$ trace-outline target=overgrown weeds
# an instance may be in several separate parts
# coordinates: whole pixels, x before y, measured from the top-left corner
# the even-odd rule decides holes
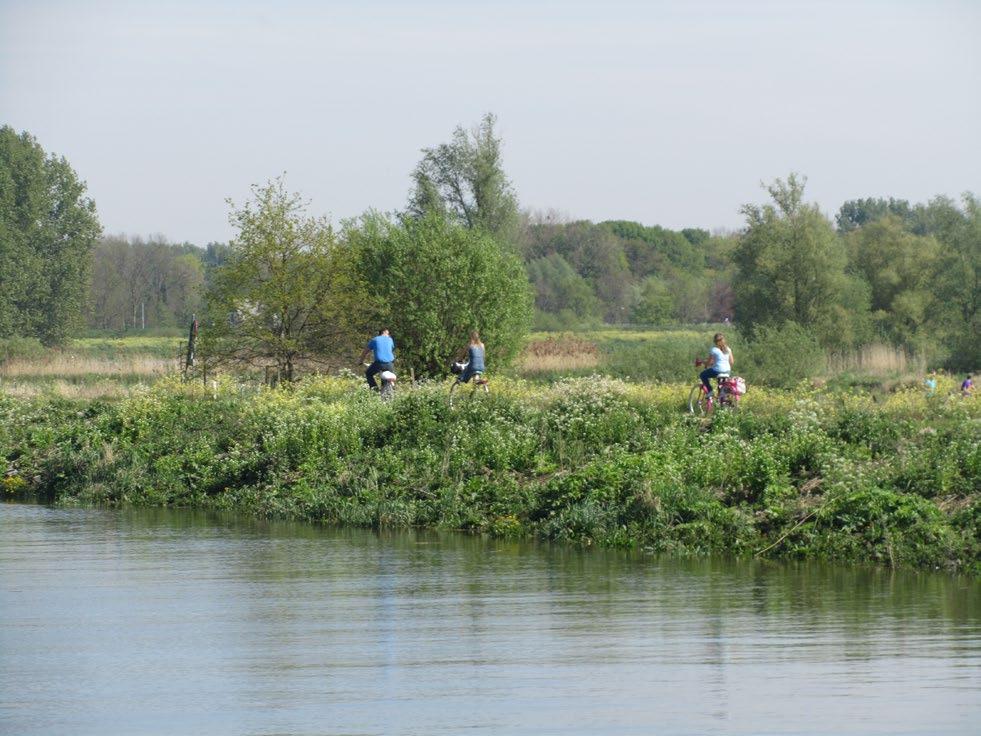
[[[921,391],[898,392],[881,401],[841,392],[753,390],[739,412],[720,412],[707,424],[683,413],[684,386],[631,384],[604,377],[583,377],[549,386],[497,379],[493,393],[449,408],[444,384],[401,390],[393,402],[380,402],[354,379],[310,379],[281,390],[247,388],[225,378],[214,388],[167,379],[115,402],[0,396],[0,448],[6,494],[34,494],[58,502],[226,508],[257,514],[377,527],[418,526],[460,529],[500,536],[530,535],[582,545],[639,546],[662,552],[755,554],[860,561],[886,565],[981,571],[979,560],[981,519],[981,412],[975,399],[926,397]]]

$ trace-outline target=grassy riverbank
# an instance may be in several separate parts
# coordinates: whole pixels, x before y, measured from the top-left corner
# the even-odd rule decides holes
[[[752,391],[738,413],[719,413],[710,424],[691,419],[681,409],[686,390],[683,385],[640,386],[599,378],[565,380],[549,387],[513,380],[496,380],[493,394],[449,408],[443,384],[402,391],[391,403],[381,403],[351,380],[317,378],[287,390],[255,390],[223,382],[215,392],[166,380],[115,402],[0,396],[0,450],[6,462],[4,485],[7,494],[36,494],[62,504],[84,503],[236,509],[251,514],[377,527],[421,526],[470,530],[501,536],[532,536],[584,545],[640,546],[658,552],[807,557],[981,572],[981,411],[976,400],[947,395],[928,398],[919,390],[896,393],[883,400],[843,393]]]

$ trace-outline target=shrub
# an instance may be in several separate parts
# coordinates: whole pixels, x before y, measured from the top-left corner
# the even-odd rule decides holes
[[[0,441],[4,494],[40,495],[62,504],[92,503],[205,507],[375,527],[417,525],[470,530],[505,536],[532,535],[584,545],[635,546],[682,553],[749,552],[869,561],[898,566],[939,566],[978,571],[981,456],[977,402],[954,400],[919,407],[925,418],[915,420],[905,397],[877,405],[867,398],[810,392],[793,396],[760,388],[740,411],[717,413],[709,424],[693,420],[681,411],[678,386],[631,386],[605,377],[564,380],[550,387],[500,379],[493,393],[449,408],[444,384],[407,387],[386,403],[348,379],[310,378],[287,389],[249,391],[224,380],[214,394],[198,385],[166,380],[117,403],[14,399],[0,394]]]
[[[750,376],[752,381],[765,383],[772,386],[788,388],[822,373],[826,364],[826,354],[815,336],[794,322],[787,322],[778,327],[770,326],[758,328],[753,339],[745,350],[745,361],[740,365],[740,354],[735,356],[739,372]]]
[[[31,360],[35,360],[45,356],[46,349],[37,338],[15,337],[11,337],[4,339],[0,339],[0,367],[5,362],[12,359]]]

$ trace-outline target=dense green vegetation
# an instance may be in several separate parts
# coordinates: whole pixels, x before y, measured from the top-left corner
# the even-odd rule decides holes
[[[85,195],[86,188],[65,159],[46,154],[36,140],[26,132],[19,135],[8,125],[0,128],[0,340],[12,338],[36,338],[49,345],[63,342],[78,326],[84,302],[92,248],[101,231],[93,201]]]
[[[683,386],[642,387],[599,378],[565,380],[548,388],[520,382],[497,382],[494,394],[449,408],[443,383],[403,391],[387,404],[358,388],[356,379],[303,380],[289,389],[255,391],[224,382],[215,390],[164,381],[117,403],[0,399],[0,451],[6,464],[4,485],[8,493],[35,493],[63,504],[92,503],[232,508],[255,514],[369,526],[423,526],[469,530],[496,535],[529,535],[587,545],[640,546],[659,552],[756,554],[872,562],[877,564],[980,571],[981,547],[981,419],[977,402],[944,392],[928,398],[920,391],[900,392],[879,403],[843,393],[751,392],[740,412],[721,412],[707,425],[681,412]]]
[[[746,345],[762,356],[770,345],[817,357],[813,375],[824,361],[882,345],[901,351],[923,365],[967,372],[977,369],[981,290],[981,212],[976,196],[966,192],[960,204],[941,196],[923,204],[872,198],[844,202],[834,222],[804,196],[805,179],[795,174],[766,186],[768,202],[743,206],[746,224],[741,232],[712,234],[701,228],[670,229],[621,220],[593,223],[522,214],[514,187],[506,175],[493,115],[486,115],[472,131],[457,126],[448,142],[423,149],[404,211],[383,215],[373,212],[347,222],[336,233],[324,218],[305,215],[300,198],[279,181],[254,189],[255,199],[230,213],[238,233],[229,244],[169,244],[162,239],[106,237],[91,249],[98,228],[93,205],[63,159],[46,158],[36,142],[5,127],[0,173],[19,194],[0,208],[6,251],[0,254],[6,288],[0,306],[0,338],[34,338],[64,344],[83,304],[90,328],[123,330],[184,326],[210,301],[212,308],[204,327],[205,343],[227,359],[229,339],[243,346],[234,357],[238,363],[274,365],[285,377],[350,363],[352,349],[379,320],[389,323],[409,362],[402,365],[415,374],[442,373],[452,349],[472,327],[482,330],[493,344],[499,366],[513,356],[527,322],[525,288],[534,296],[534,325],[545,330],[580,329],[608,324],[701,324],[731,319]],[[486,253],[492,242],[504,264],[515,255],[525,268],[482,269],[452,249]],[[383,249],[404,259],[378,271]],[[506,294],[513,308],[499,310],[491,297]],[[287,208],[276,210],[268,195],[275,190]],[[92,272],[87,300],[83,294],[86,272]],[[455,315],[440,325],[433,315]],[[279,268],[272,257],[287,258]]]
[[[977,401],[957,394],[952,378],[928,398],[917,375],[928,365],[968,371],[978,367],[981,212],[973,195],[921,204],[871,199],[844,203],[835,225],[804,197],[803,179],[793,175],[766,188],[772,202],[744,207],[747,227],[738,234],[713,235],[696,227],[675,231],[628,221],[566,222],[523,216],[503,167],[492,115],[473,130],[455,129],[451,142],[423,150],[405,212],[366,214],[335,229],[278,180],[253,188],[253,199],[232,209],[235,238],[206,248],[116,237],[99,241],[94,206],[64,159],[47,158],[31,136],[0,130],[0,382],[0,449],[5,493],[38,495],[58,502],[210,507],[355,525],[436,527],[673,552],[811,557],[979,572],[981,447]],[[378,402],[353,379],[309,376],[351,366],[366,337],[382,326],[391,327],[403,376],[438,379],[474,327],[484,333],[495,392],[450,411],[444,385],[431,381],[404,391],[391,403]],[[714,330],[724,329],[752,388],[742,410],[695,422],[681,408],[695,374],[691,358],[704,354]],[[193,315],[201,316],[200,359],[190,383],[176,383],[177,339]],[[89,270],[88,327],[104,331],[140,329],[146,340],[70,339],[82,313]],[[521,352],[532,318],[543,329],[577,328],[579,334],[538,336]],[[674,330],[595,329],[605,324],[638,322]],[[271,371],[287,385],[275,391],[256,388]],[[879,390],[848,393],[871,372]]]

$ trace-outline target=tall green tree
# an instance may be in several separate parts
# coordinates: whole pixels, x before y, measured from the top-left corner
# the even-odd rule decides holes
[[[0,287],[0,337],[37,337],[47,344],[61,344],[79,323],[85,301],[90,253],[101,231],[94,203],[86,194],[86,187],[64,157],[47,156],[34,137],[25,132],[19,135],[8,125],[0,128]]]
[[[893,342],[919,347],[931,322],[935,322],[937,307],[935,291],[939,263],[940,245],[933,237],[917,236],[905,229],[903,221],[896,215],[887,215],[851,232],[845,240],[849,256],[850,268],[857,272],[869,285],[872,316],[881,333]]]
[[[839,233],[845,234],[875,222],[880,219],[889,216],[897,218],[903,222],[905,227],[918,234],[922,234],[922,230],[918,225],[918,216],[916,208],[911,207],[907,200],[887,198],[867,198],[846,201],[839,210],[836,220]]]
[[[453,221],[471,229],[481,229],[503,241],[510,242],[515,238],[519,224],[517,199],[512,185],[504,172],[501,153],[501,141],[494,129],[496,117],[488,112],[474,129],[468,131],[459,125],[454,131],[450,142],[422,150],[423,157],[413,173],[414,188],[410,196],[409,213],[419,217],[435,213],[449,217]]]
[[[127,329],[131,328],[186,325],[192,314],[199,312],[203,296],[205,250],[186,244],[170,244],[158,236],[145,241],[138,237],[109,236],[101,238],[92,254],[92,277],[89,289],[89,326],[97,328]]]
[[[590,284],[558,253],[532,260],[527,265],[529,278],[535,290],[535,307],[543,313],[561,315],[564,322],[580,324],[598,320],[600,312],[600,304]]]
[[[489,367],[506,365],[516,355],[530,326],[532,299],[527,274],[518,256],[501,247],[488,233],[463,227],[435,214],[397,221],[374,213],[349,226],[344,237],[356,254],[362,281],[371,285],[372,323],[376,330],[387,326],[396,342],[397,365],[417,376],[445,375],[451,357],[465,344],[470,330],[478,329],[486,345]]]
[[[845,249],[830,222],[815,205],[803,202],[805,180],[792,173],[786,181],[778,180],[766,188],[773,203],[743,206],[742,211],[747,219],[747,228],[734,255],[737,269],[734,293],[737,320],[752,332],[757,325],[784,325],[788,320],[814,332],[825,346],[838,346],[855,338],[852,324],[861,311],[850,297],[854,291],[845,274],[846,258]]]
[[[207,296],[211,322],[203,334],[202,352],[220,361],[255,367],[276,366],[282,380],[292,381],[304,365],[336,365],[348,360],[358,328],[357,314],[362,291],[347,250],[339,243],[331,226],[324,218],[307,216],[301,196],[287,191],[281,178],[253,190],[253,199],[231,212],[230,221],[238,233],[229,244],[227,260],[217,267]]]
[[[607,227],[595,225],[587,220],[568,223],[535,225],[529,228],[526,235],[525,255],[528,260],[559,254],[587,281],[601,303],[603,319],[613,322],[624,322],[629,316],[636,298],[635,280],[632,276],[622,240]]]
[[[938,260],[937,276],[932,286],[941,309],[938,318],[950,356],[947,361],[948,368],[959,370],[974,370],[978,368],[979,354],[978,345],[981,338],[981,226],[981,200],[971,192],[962,195],[962,208],[948,197],[936,197],[922,211],[923,220],[927,229],[941,244]]]

